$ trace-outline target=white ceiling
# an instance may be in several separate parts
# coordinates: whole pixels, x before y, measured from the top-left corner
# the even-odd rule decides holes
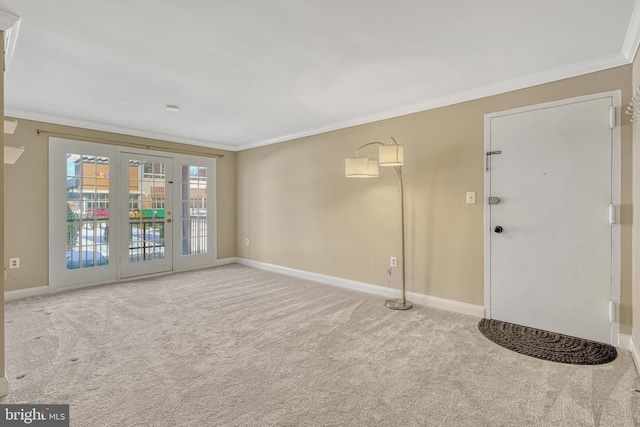
[[[21,18],[15,50],[5,77],[5,115],[236,150],[258,146],[436,107],[629,63],[640,40],[640,18],[634,12],[635,0],[468,0],[446,1],[424,0],[195,0],[179,2],[174,0],[0,0],[0,9]],[[180,112],[165,111],[166,104],[179,105]]]

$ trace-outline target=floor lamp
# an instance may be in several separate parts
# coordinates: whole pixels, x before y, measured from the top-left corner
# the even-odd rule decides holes
[[[389,299],[385,301],[385,307],[397,310],[407,310],[412,307],[412,303],[406,300],[405,283],[406,272],[405,251],[404,201],[404,193],[402,171],[401,167],[404,163],[404,146],[397,144],[395,139],[391,137],[393,144],[385,144],[381,142],[371,142],[361,146],[356,149],[356,157],[345,158],[345,176],[349,178],[367,178],[379,176],[379,166],[386,167],[393,167],[397,174],[400,184],[402,253],[402,294],[400,299]],[[359,150],[371,145],[378,145],[378,153],[364,156],[359,156]]]

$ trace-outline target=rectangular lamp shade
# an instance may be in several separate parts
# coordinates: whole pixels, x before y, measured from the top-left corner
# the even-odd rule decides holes
[[[404,164],[404,147],[401,145],[385,145],[379,147],[379,162],[380,166],[400,166]]]
[[[379,165],[378,160],[375,156],[371,155],[369,155],[368,160],[368,176],[371,177],[378,177],[379,175]]]
[[[379,177],[379,172],[378,163],[376,159],[369,156],[367,157],[363,157],[345,158],[345,176],[352,178],[360,178]]]

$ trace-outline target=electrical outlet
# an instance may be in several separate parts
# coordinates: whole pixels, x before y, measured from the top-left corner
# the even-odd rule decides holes
[[[246,238],[245,241],[245,246],[249,246],[250,245],[250,241],[249,238]]]
[[[397,257],[393,256],[391,257],[390,258],[390,267],[397,267],[398,265]]]
[[[20,268],[20,258],[10,258],[9,261],[9,268],[11,269],[15,269]]]

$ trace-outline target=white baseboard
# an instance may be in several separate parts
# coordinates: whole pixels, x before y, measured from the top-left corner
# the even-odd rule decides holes
[[[50,293],[50,290],[48,286],[40,286],[36,287],[16,290],[5,291],[4,296],[5,302],[7,302],[25,298],[37,296],[46,295]]]
[[[635,365],[636,369],[640,375],[640,352],[636,346],[636,344],[633,339],[633,338],[630,337],[630,349]]]
[[[63,287],[51,288],[48,286],[41,286],[23,289],[8,291],[4,292],[5,302],[13,301],[25,298],[45,295],[58,292],[78,289],[107,284],[139,280],[140,279],[188,271],[237,263],[237,258],[231,256],[230,258],[220,259],[216,261],[215,265],[193,267],[168,273],[161,273],[154,275],[141,276],[113,281],[113,280],[108,281],[84,284]]]
[[[316,281],[344,288],[390,298],[398,298],[401,294],[400,290],[337,277],[299,270],[237,257],[230,257],[217,260],[216,266],[230,265],[236,263],[248,266],[308,280]],[[413,292],[406,292],[407,297],[412,303],[425,306],[468,315],[480,318],[484,317],[484,307],[466,303]],[[47,286],[36,287],[5,292],[5,301],[11,301],[24,298],[49,294],[51,289]],[[70,290],[70,287],[58,290]]]
[[[467,315],[479,318],[485,318],[485,311],[484,306],[476,305],[448,299],[411,292],[407,292],[406,295],[411,301],[417,304],[432,308],[440,309]],[[401,292],[397,290],[397,295],[400,296]]]
[[[619,348],[625,350],[630,351],[637,371],[640,375],[640,352],[637,347],[633,339],[630,335],[623,334],[619,334]]]
[[[631,350],[631,336],[629,335],[623,334],[619,334],[618,337],[618,347],[621,349],[629,351]]]
[[[5,373],[5,376],[0,378],[0,398],[7,396],[9,393],[9,385],[8,380]]]
[[[401,291],[397,289],[392,289],[385,287],[347,279],[294,269],[247,259],[241,258],[237,258],[236,263],[264,270],[309,280],[325,283],[332,285],[376,295],[391,298],[397,298],[401,296]],[[484,307],[482,306],[465,303],[422,294],[413,292],[406,292],[407,299],[416,304],[472,316],[480,318],[484,318]]]
[[[230,258],[218,259],[216,262],[216,266],[220,266],[233,264],[238,263],[238,258],[236,257],[228,257]]]

